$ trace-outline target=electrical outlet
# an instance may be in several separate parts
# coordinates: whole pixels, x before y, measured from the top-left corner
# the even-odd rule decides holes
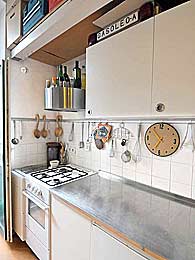
[[[71,146],[68,147],[68,152],[71,154],[76,154],[76,148]]]

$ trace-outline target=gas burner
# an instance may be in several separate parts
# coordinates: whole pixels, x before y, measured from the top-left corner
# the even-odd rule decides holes
[[[49,186],[54,186],[60,184],[60,180],[58,179],[53,179],[47,182],[47,184],[51,185]]]
[[[84,177],[91,173],[90,172],[86,170],[82,169],[78,167],[67,165],[65,166],[60,166],[54,169],[37,169],[32,172],[31,172],[30,176],[49,186],[50,187],[54,187],[83,177]]]
[[[71,173],[72,171],[72,169],[70,168],[65,167],[57,169],[57,172],[62,173]]]

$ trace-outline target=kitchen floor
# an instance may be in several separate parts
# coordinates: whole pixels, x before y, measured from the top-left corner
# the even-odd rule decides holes
[[[26,244],[26,243],[21,241],[17,236],[14,236],[14,241],[13,243],[9,243],[5,241],[4,240],[0,234],[0,260],[38,260]]]

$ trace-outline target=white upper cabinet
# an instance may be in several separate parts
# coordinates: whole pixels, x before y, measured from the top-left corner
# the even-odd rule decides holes
[[[153,102],[152,107],[153,115],[168,116],[195,116],[195,6],[194,1],[190,1],[168,11],[156,16],[155,21],[154,55],[154,69],[153,92]],[[161,102],[165,105],[165,109],[162,113],[156,112],[156,105]]]
[[[113,117],[142,116],[151,114],[151,96],[152,74],[153,48],[153,36],[154,18],[150,18],[149,20],[140,23],[88,48],[86,53],[87,67],[87,92],[86,117]]]
[[[144,257],[132,250],[123,244],[106,233],[100,229],[95,226],[92,226],[91,247],[91,249],[90,260],[120,260],[118,259],[125,260],[147,260]]]

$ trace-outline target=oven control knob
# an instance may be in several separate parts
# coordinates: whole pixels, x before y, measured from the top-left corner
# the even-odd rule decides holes
[[[34,192],[37,196],[38,192],[38,188],[35,188],[34,191]]]
[[[35,187],[33,186],[31,190],[33,193],[35,191]]]
[[[37,194],[39,197],[42,197],[42,191],[40,189]]]
[[[31,185],[28,183],[27,185],[27,189],[31,189]]]

